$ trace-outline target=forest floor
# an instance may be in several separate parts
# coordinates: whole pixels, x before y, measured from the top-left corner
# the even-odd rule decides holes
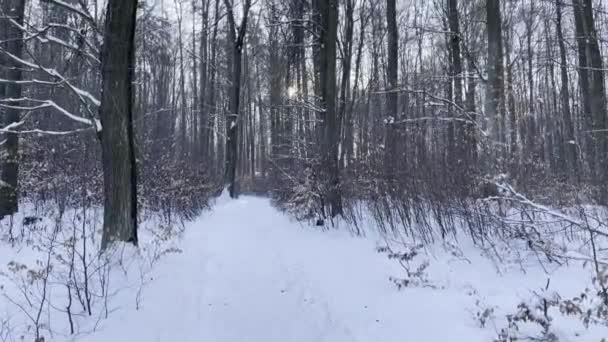
[[[244,196],[237,200],[219,199],[213,209],[194,221],[186,224],[183,235],[177,243],[181,252],[167,255],[156,264],[136,306],[131,296],[115,305],[116,309],[92,332],[65,339],[92,342],[122,341],[289,342],[397,342],[410,341],[443,342],[447,341],[492,342],[507,325],[506,315],[516,312],[519,302],[535,299],[535,293],[559,292],[564,297],[578,295],[593,274],[579,264],[568,267],[536,263],[532,255],[515,253],[499,261],[464,238],[456,246],[444,243],[428,248],[410,262],[413,270],[427,262],[431,265],[419,276],[412,277],[412,285],[399,289],[389,278],[406,277],[404,268],[378,251],[378,247],[403,245],[370,230],[365,237],[356,237],[341,229],[325,231],[295,222],[272,206],[268,199]],[[588,330],[580,322],[555,315],[551,330],[563,341],[598,341],[608,335],[608,329],[596,327]],[[532,333],[539,328],[531,325],[520,329]],[[46,341],[64,340],[57,337]]]
[[[268,199],[242,197],[234,201],[220,199],[213,210],[188,226],[182,244],[183,254],[168,257],[157,269],[155,279],[145,291],[142,309],[138,312],[126,310],[113,314],[105,329],[84,339],[88,341],[121,341],[298,342],[447,341],[486,342],[493,341],[507,324],[505,314],[514,312],[518,303],[534,297],[533,292],[543,292],[550,277],[549,290],[559,290],[562,295],[576,295],[586,281],[588,273],[577,267],[544,269],[532,262],[522,266],[522,260],[498,267],[487,255],[471,245],[462,253],[458,251],[445,252],[445,248],[430,250],[423,256],[430,264],[426,285],[398,290],[389,278],[404,275],[404,268],[377,251],[377,247],[387,245],[386,240],[370,232],[365,238],[355,237],[341,230],[321,231],[294,222],[271,206]],[[580,323],[557,319],[554,330],[562,341],[598,341],[608,335],[607,329],[586,330]]]

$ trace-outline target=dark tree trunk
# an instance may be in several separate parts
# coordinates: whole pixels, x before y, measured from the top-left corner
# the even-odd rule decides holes
[[[397,144],[394,121],[398,119],[399,115],[398,110],[398,63],[399,37],[396,19],[396,0],[387,0],[387,26],[388,30],[387,49],[388,53],[387,68],[387,79],[388,83],[387,96],[387,111],[388,115],[386,127],[385,150],[385,165],[387,174],[389,179],[393,178],[395,169],[395,162],[398,158],[398,152],[396,148]]]
[[[251,4],[251,0],[245,0],[243,18],[240,26],[236,26],[232,5],[230,0],[225,0],[225,4],[227,8],[229,28],[229,38],[232,44],[232,52],[231,80],[230,95],[228,113],[226,121],[226,154],[225,183],[229,184],[229,191],[232,198],[238,197],[237,181],[238,147],[239,126],[240,122],[239,112],[240,100],[242,58],[243,46],[247,28],[247,20]]]
[[[344,38],[342,46],[343,55],[342,56],[342,72],[340,92],[339,117],[340,126],[342,130],[341,136],[344,137],[343,142],[349,141],[345,137],[352,133],[346,129],[351,121],[349,118],[351,116],[349,104],[350,92],[350,87],[352,56],[353,37],[354,25],[353,13],[354,11],[353,0],[345,0],[346,9],[345,14],[345,25]],[[346,165],[345,155],[349,148],[343,145],[341,151],[341,157],[340,159],[342,166]]]
[[[489,122],[491,137],[500,143],[504,142],[503,129],[504,120],[503,69],[503,63],[502,24],[500,5],[500,0],[486,0],[486,9],[488,48],[488,57],[486,95],[486,118]],[[502,155],[500,150],[498,155]]]
[[[342,214],[342,202],[340,190],[338,153],[339,137],[339,131],[336,107],[336,47],[338,12],[338,0],[328,0],[326,1],[320,1],[319,5],[321,26],[320,39],[321,44],[320,49],[320,79],[322,108],[324,108],[323,119],[323,136],[322,143],[323,163],[322,167],[326,173],[325,196],[325,205],[329,210],[329,214],[333,217]]]
[[[5,155],[0,159],[2,163],[0,177],[0,218],[16,213],[18,208],[19,151],[19,135],[11,132],[0,136],[0,155]],[[0,17],[0,36],[0,41],[6,40],[2,47],[15,56],[21,57],[23,48],[22,31],[8,20],[13,19],[21,26],[24,21],[25,0],[3,0],[0,8],[6,18]],[[14,83],[8,83],[4,85],[0,83],[0,98],[20,99],[21,95],[21,85]],[[1,117],[5,117],[0,122],[0,126],[5,127],[19,121],[20,117],[19,109],[13,108],[4,108],[4,113],[2,113],[3,108],[0,108]],[[11,68],[0,67],[0,76],[4,76],[9,81],[19,81],[22,77],[21,68],[15,66]],[[18,106],[19,102],[7,102],[8,106]],[[7,58],[3,58],[8,66],[12,64]]]
[[[582,108],[583,126],[585,130],[592,130],[592,114],[590,88],[589,79],[590,75],[587,48],[588,42],[586,38],[585,27],[582,13],[582,9],[579,0],[572,0],[574,13],[576,37],[577,42],[578,62],[579,86],[583,104]],[[589,165],[590,175],[593,179],[595,176],[595,166],[594,147],[589,135],[584,135],[584,146]]]
[[[279,108],[281,100],[281,71],[280,50],[278,40],[278,28],[275,24],[270,27],[268,60],[269,66],[269,86],[270,92],[269,96],[270,106],[270,122],[271,138],[270,153],[274,163],[271,171],[273,177],[278,177],[278,168],[282,167],[282,158],[280,157],[284,152],[284,142],[281,138],[284,132],[280,132],[280,115]],[[269,14],[271,22],[277,22],[279,19],[276,3],[272,0],[269,10]]]
[[[591,68],[590,88],[592,123],[591,142],[594,148],[593,154],[596,174],[595,180],[601,189],[600,195],[602,204],[608,203],[608,160],[607,156],[608,150],[608,135],[605,130],[608,128],[608,118],[606,114],[607,109],[603,63],[597,35],[597,31],[595,27],[595,20],[592,5],[592,0],[582,0],[582,17],[585,28],[585,35],[587,52],[588,64]]]
[[[102,59],[102,93],[100,115],[103,129],[101,133],[105,197],[103,234],[101,248],[105,249],[112,241],[125,241],[137,245],[137,210],[136,161],[135,157],[132,116],[133,104],[134,56],[134,37],[136,18],[137,0],[109,0],[106,15],[106,21]]]
[[[458,8],[458,0],[448,0],[448,21],[450,33],[451,66],[452,74],[454,104],[458,107],[457,112],[457,116],[461,117],[465,113],[463,97],[464,90],[463,77],[463,67],[461,47],[462,41]],[[476,148],[475,143],[475,127],[473,122],[466,123],[461,121],[455,122],[453,121],[449,124],[456,126],[455,156],[452,157],[452,167],[457,169],[456,175],[460,180],[472,176],[470,171],[474,164],[473,156]],[[464,117],[467,119],[473,119],[469,117]]]

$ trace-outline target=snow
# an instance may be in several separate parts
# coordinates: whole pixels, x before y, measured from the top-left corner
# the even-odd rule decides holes
[[[92,342],[123,341],[300,342],[323,342],[414,341],[443,342],[448,341],[489,342],[495,339],[500,328],[506,325],[505,315],[514,312],[518,303],[531,297],[533,291],[542,292],[550,277],[550,288],[566,296],[578,294],[592,275],[578,265],[559,267],[546,265],[548,274],[524,255],[519,262],[509,262],[500,266],[482,250],[463,238],[456,247],[444,245],[430,246],[417,262],[425,259],[429,261],[428,278],[433,287],[415,287],[398,290],[388,277],[402,277],[404,272],[398,263],[377,252],[378,246],[399,246],[398,240],[381,236],[369,228],[365,238],[352,236],[345,229],[324,231],[295,222],[271,206],[269,199],[245,196],[233,201],[223,194],[211,211],[185,226],[185,231],[177,243],[182,253],[171,253],[156,264],[138,301],[134,301],[135,288],[127,289],[115,305],[116,309],[93,332],[64,340]],[[608,334],[608,330],[599,328],[587,330],[580,323],[562,322],[557,318],[560,341],[597,341]],[[475,314],[486,308],[495,308],[493,320],[481,328]],[[0,262],[4,264],[6,249],[0,248]],[[147,253],[146,247],[142,247],[141,255]],[[137,253],[130,253],[128,258],[135,258]]]

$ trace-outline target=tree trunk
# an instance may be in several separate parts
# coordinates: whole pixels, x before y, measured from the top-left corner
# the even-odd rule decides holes
[[[192,91],[192,101],[190,113],[192,125],[191,126],[191,144],[189,151],[194,161],[198,161],[200,156],[199,153],[199,118],[200,114],[199,107],[199,93],[198,62],[196,54],[196,43],[197,39],[196,32],[195,20],[192,20],[192,63],[192,77],[191,81]],[[196,8],[196,0],[192,0],[192,12],[194,15]],[[200,101],[204,100],[201,96]],[[198,57],[202,59],[202,55]]]
[[[2,160],[0,179],[0,219],[5,216],[15,214],[18,210],[18,189],[19,167],[19,138],[17,133],[7,133],[0,137],[0,155],[4,155],[0,160]],[[12,19],[21,26],[24,21],[25,0],[5,0],[1,6],[2,13],[9,19],[0,19],[0,29],[5,33],[0,33],[0,41],[6,40],[3,47],[8,53],[21,57],[23,48],[22,31],[8,20]],[[9,83],[4,85],[0,84],[0,97],[5,98],[17,99],[21,97],[21,85],[14,83]],[[0,127],[4,127],[20,121],[19,109],[14,108],[5,108],[3,113],[4,119],[0,123]],[[0,76],[5,76],[8,81],[19,81],[22,77],[21,68],[17,67],[9,68],[0,67]],[[7,102],[7,106],[18,106],[19,102]],[[12,65],[9,61],[6,65]],[[4,75],[1,74],[4,68]]]
[[[208,126],[209,122],[209,116],[208,103],[206,103],[208,80],[208,46],[209,14],[210,0],[203,0],[202,9],[202,22],[200,44],[200,69],[199,74],[200,78],[199,89],[200,94],[199,97],[200,104],[199,111],[200,121],[198,131],[198,144],[197,148],[199,160],[207,160],[208,154],[208,146],[209,142],[208,135],[210,134]]]
[[[178,44],[179,58],[180,86],[179,90],[181,102],[180,109],[180,128],[178,140],[179,142],[179,149],[182,159],[185,160],[188,154],[187,121],[187,109],[185,69],[185,59],[183,51],[183,38],[182,40],[183,30],[182,25],[183,19],[181,2],[177,2],[179,7],[177,20],[178,24]]]
[[[585,28],[585,35],[587,52],[588,64],[591,68],[590,88],[592,121],[591,141],[594,148],[593,154],[596,174],[595,181],[600,187],[600,201],[605,204],[608,203],[608,160],[607,156],[608,152],[608,135],[605,130],[608,128],[608,118],[606,114],[606,98],[604,74],[602,57],[598,41],[592,5],[592,0],[582,0],[582,17]]]
[[[345,27],[343,44],[342,67],[342,72],[340,94],[339,119],[342,129],[341,136],[345,138],[342,140],[347,142],[346,135],[351,133],[346,130],[348,124],[351,120],[347,119],[351,116],[349,104],[352,57],[353,33],[354,29],[353,8],[353,0],[345,0],[346,9],[345,14]],[[345,158],[348,148],[343,145],[341,151],[341,156],[340,160],[343,168],[346,164]]]
[[[504,142],[503,129],[504,118],[503,87],[503,63],[502,24],[500,5],[500,0],[486,0],[487,31],[488,45],[488,58],[486,96],[486,119],[488,120],[492,139],[499,143]],[[498,156],[502,155],[502,147],[499,147]]]
[[[204,141],[205,145],[206,156],[212,156],[216,157],[219,153],[215,153],[216,141],[214,131],[216,125],[216,121],[219,117],[217,114],[218,111],[216,107],[216,77],[217,73],[215,65],[216,64],[217,54],[218,38],[217,40],[220,14],[220,0],[215,0],[214,21],[215,21],[211,41],[211,54],[209,76],[209,94],[208,101],[209,101],[207,113],[207,122],[208,127],[205,128],[207,135]],[[210,164],[215,165],[214,160],[210,160]]]
[[[586,38],[585,27],[583,19],[582,10],[579,0],[572,0],[574,13],[576,37],[577,42],[578,62],[579,86],[583,105],[582,112],[583,122],[583,126],[585,130],[592,130],[592,114],[590,88],[589,79],[590,75],[587,48],[588,42]],[[584,146],[589,165],[590,175],[593,179],[595,176],[595,165],[594,148],[593,143],[586,133],[584,141]]]
[[[232,44],[232,57],[230,97],[226,127],[226,156],[225,181],[229,186],[229,191],[232,198],[238,197],[237,180],[238,147],[239,125],[239,115],[241,80],[242,58],[242,53],[247,27],[247,20],[251,4],[251,0],[246,0],[244,7],[243,18],[239,27],[236,26],[232,5],[230,0],[225,0],[228,14],[229,32],[229,38]]]
[[[394,178],[395,166],[395,161],[399,159],[397,153],[396,145],[397,145],[394,121],[398,119],[399,115],[398,110],[398,63],[399,37],[396,19],[396,0],[387,0],[387,26],[388,30],[387,49],[388,53],[387,78],[388,83],[387,96],[387,109],[388,117],[386,121],[385,154],[385,171],[390,179]]]
[[[564,41],[562,23],[562,0],[556,0],[556,27],[559,50],[560,60],[561,89],[562,111],[564,123],[564,134],[563,149],[565,152],[565,157],[568,168],[568,173],[572,180],[578,177],[578,150],[575,135],[575,131],[570,106],[570,101],[569,82],[566,49]]]
[[[107,9],[104,42],[102,54],[102,93],[100,115],[103,128],[101,134],[105,197],[103,233],[101,247],[103,251],[112,241],[125,241],[137,245],[137,205],[136,164],[134,144],[132,114],[133,102],[134,54],[134,38],[136,19],[137,0],[109,0]]]
[[[336,109],[336,47],[338,12],[338,0],[319,1],[319,8],[321,23],[321,34],[320,59],[321,99],[324,110],[323,117],[323,136],[322,143],[323,163],[322,167],[326,171],[325,198],[326,202],[325,205],[329,210],[329,214],[333,217],[342,214],[342,202],[340,190],[338,153],[339,135],[339,130]]]

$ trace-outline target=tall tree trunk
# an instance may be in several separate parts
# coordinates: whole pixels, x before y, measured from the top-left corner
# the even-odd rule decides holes
[[[351,115],[349,106],[351,70],[354,23],[353,15],[354,11],[353,0],[345,0],[345,25],[344,38],[342,46],[343,55],[342,56],[342,72],[340,94],[339,116],[340,126],[342,130],[341,136],[344,137],[343,141],[347,141],[346,136],[347,134],[351,134],[351,132],[347,132],[347,125],[351,120],[348,119]],[[345,155],[348,149],[343,144],[341,151],[341,157],[340,159],[342,166],[346,165]]]
[[[387,109],[388,117],[386,121],[385,154],[385,171],[390,179],[394,178],[395,166],[395,161],[398,160],[396,145],[397,145],[394,121],[398,120],[399,115],[398,110],[398,61],[399,37],[396,19],[396,0],[387,0],[387,7],[386,9],[388,34],[387,45],[388,56],[387,75],[388,86],[387,93]]]
[[[504,141],[503,131],[504,117],[504,108],[503,63],[502,24],[502,20],[500,8],[500,0],[486,0],[487,37],[488,41],[488,52],[486,98],[485,110],[491,133],[491,137],[501,146]],[[498,156],[502,156],[503,147],[499,147]]]
[[[527,74],[528,104],[526,120],[527,142],[525,157],[530,164],[538,157],[538,143],[540,140],[536,133],[537,121],[537,113],[535,112],[534,101],[535,103],[534,94],[534,76],[533,62],[534,54],[532,48],[533,23],[534,19],[532,13],[529,13],[525,21],[526,31],[526,46]],[[530,8],[532,12],[534,4],[533,6],[534,1],[531,1]]]
[[[107,9],[104,42],[102,54],[102,93],[100,115],[103,129],[101,133],[103,169],[104,177],[104,221],[101,248],[104,249],[113,241],[131,242],[137,246],[137,186],[132,115],[133,105],[134,55],[135,50],[134,37],[136,20],[137,0],[109,0]]]
[[[588,63],[591,69],[590,88],[592,123],[591,142],[594,148],[593,155],[595,167],[595,182],[600,186],[600,199],[603,204],[608,204],[608,135],[605,130],[608,129],[608,118],[606,114],[607,106],[603,65],[602,57],[599,45],[592,4],[592,0],[579,0],[582,4],[582,18],[585,29],[585,34]]]
[[[358,43],[355,61],[355,70],[354,83],[352,93],[352,97],[350,105],[350,112],[354,114],[355,104],[359,96],[363,95],[363,92],[360,92],[359,87],[362,61],[363,57],[363,48],[365,44],[365,37],[366,27],[369,21],[370,16],[363,14],[365,10],[365,1],[360,8],[360,23]],[[349,135],[345,138],[348,139],[344,142],[346,153],[345,151],[346,158],[350,158],[354,157],[355,151],[355,119],[354,117],[348,122],[348,127],[350,130]],[[363,115],[359,109],[357,121],[359,122],[358,128],[360,141],[364,138],[362,121],[365,120],[365,115]],[[362,152],[363,144],[358,144],[357,155],[362,161],[363,154]]]
[[[0,219],[5,216],[15,214],[18,210],[18,189],[19,167],[19,135],[11,132],[0,136],[0,159],[1,163],[0,182]],[[6,18],[0,17],[0,42],[6,40],[2,47],[14,56],[21,57],[23,48],[22,31],[8,20],[14,20],[18,25],[23,25],[24,20],[25,0],[4,0],[0,6],[1,11]],[[8,102],[3,114],[4,120],[0,120],[0,128],[19,122],[20,114],[18,108],[9,108],[19,106],[19,102]],[[0,84],[0,98],[20,99],[21,95],[21,86],[16,83]],[[0,79],[4,75],[9,82],[19,81],[22,77],[21,68],[15,66],[11,68],[0,67]],[[8,58],[1,57],[0,62],[7,60],[5,65],[12,66]],[[3,108],[0,108],[1,113]]]
[[[216,77],[217,73],[216,66],[217,54],[218,38],[217,40],[220,15],[220,4],[221,0],[215,0],[214,21],[214,25],[211,43],[211,54],[209,76],[209,89],[207,117],[206,124],[209,126],[205,129],[208,133],[204,142],[207,156],[213,156],[215,159],[219,153],[219,145],[217,153],[214,153],[216,146],[215,132],[217,119],[219,118],[216,106]],[[209,164],[215,165],[212,159]]]
[[[208,137],[209,133],[209,109],[207,101],[208,83],[208,48],[209,12],[210,0],[202,0],[201,33],[200,44],[200,69],[199,74],[200,78],[199,89],[199,98],[200,104],[199,109],[200,113],[199,114],[200,118],[198,132],[198,152],[200,160],[207,160],[208,154],[208,147],[209,141]],[[215,29],[216,25],[214,25],[214,31]]]
[[[225,182],[229,184],[229,191],[232,198],[238,197],[237,180],[238,146],[239,126],[239,114],[241,79],[242,57],[244,41],[247,30],[247,21],[251,4],[251,0],[246,0],[244,7],[243,16],[240,26],[236,26],[232,3],[231,0],[225,0],[225,4],[227,8],[227,14],[229,26],[229,36],[232,46],[232,54],[231,81],[229,106],[229,110],[226,123],[226,157]]]
[[[198,60],[196,54],[196,43],[197,39],[195,21],[193,18],[192,23],[192,76],[191,82],[192,88],[192,103],[190,113],[192,125],[191,126],[191,138],[192,144],[189,150],[194,161],[199,160],[199,118],[200,114],[199,107],[199,95]],[[196,8],[196,0],[192,0],[192,14],[194,15]],[[202,59],[202,55],[198,57]],[[201,101],[204,98],[200,97]]]
[[[321,100],[324,111],[323,116],[323,136],[322,143],[323,163],[322,167],[326,173],[326,183],[324,188],[326,204],[325,205],[329,210],[329,214],[333,217],[342,214],[342,202],[340,190],[338,150],[339,150],[339,131],[336,107],[336,47],[338,12],[338,0],[319,1],[319,8],[321,27],[320,44],[320,58]]]
[[[587,48],[588,42],[586,37],[585,28],[580,0],[572,0],[574,13],[576,38],[577,42],[578,62],[578,75],[580,92],[583,104],[582,109],[583,126],[585,131],[592,130],[592,115],[590,84],[590,74]],[[595,179],[595,167],[594,146],[589,134],[584,134],[584,146],[589,166],[590,176]]]
[[[179,90],[181,102],[180,109],[180,128],[178,140],[179,142],[179,150],[181,154],[182,160],[185,160],[188,151],[187,122],[187,104],[186,91],[185,60],[183,49],[184,42],[182,38],[183,32],[182,24],[183,20],[182,6],[181,2],[176,2],[178,9],[178,15],[177,19],[178,25],[178,40],[179,60],[180,86]]]
[[[280,113],[279,109],[281,98],[281,72],[280,51],[278,39],[278,27],[271,24],[269,36],[269,51],[268,55],[269,71],[269,86],[270,92],[269,96],[270,106],[270,126],[271,138],[270,153],[271,157],[274,161],[274,165],[271,170],[273,177],[278,177],[278,168],[282,167],[280,155],[283,151],[284,143],[281,138],[284,132],[280,132]],[[279,18],[277,7],[275,1],[271,1],[269,11],[269,16],[272,23],[278,22]]]
[[[452,72],[453,92],[454,103],[457,107],[457,116],[462,116],[469,110],[464,108],[464,102],[463,65],[461,48],[462,40],[460,28],[460,20],[458,10],[458,0],[448,0],[448,22],[450,33],[451,67]],[[450,166],[456,170],[455,176],[466,186],[463,189],[463,195],[467,195],[468,186],[472,177],[472,171],[474,167],[475,143],[475,125],[473,122],[451,121],[450,124],[456,126],[455,156],[452,156]],[[465,119],[473,120],[475,119],[467,116]]]
[[[321,43],[317,44],[313,44],[312,48],[313,64],[313,90],[315,95],[318,96],[322,93],[321,74],[322,57],[321,54]],[[323,28],[323,24],[322,9],[324,0],[311,0],[311,5],[312,11],[311,15],[312,19],[312,25],[311,30],[313,34],[320,42]],[[317,124],[315,128],[316,132],[319,129]],[[322,120],[317,114],[317,119]],[[322,134],[317,134],[318,139]]]
[[[563,34],[562,21],[562,0],[555,0],[556,6],[556,27],[559,50],[560,60],[561,91],[562,109],[564,124],[564,134],[563,149],[565,152],[565,157],[568,168],[568,173],[572,180],[579,176],[578,163],[578,149],[575,136],[575,132],[570,105],[570,100],[569,81],[566,50]]]
[[[506,61],[506,71],[507,101],[506,105],[509,113],[510,123],[510,127],[509,131],[510,135],[510,163],[513,170],[517,170],[518,169],[517,165],[519,164],[517,135],[518,129],[518,124],[516,116],[515,99],[515,93],[513,75],[514,64],[511,59],[512,45],[512,41],[511,39],[513,35],[512,28],[507,28],[505,49]]]

